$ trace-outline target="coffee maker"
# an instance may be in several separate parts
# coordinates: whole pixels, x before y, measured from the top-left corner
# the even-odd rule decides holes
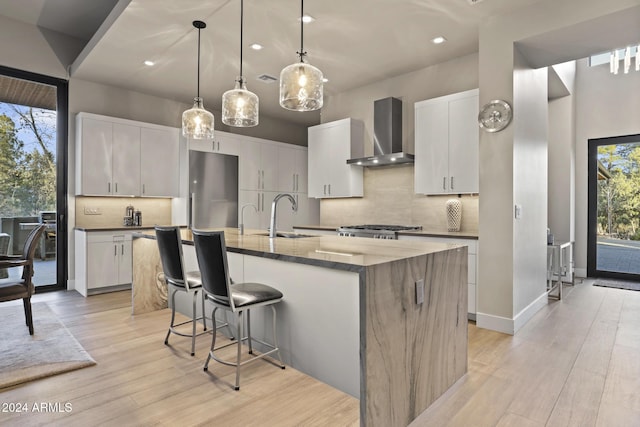
[[[134,224],[134,213],[135,211],[133,206],[132,205],[128,205],[125,209],[125,215],[123,219],[123,225],[126,226],[133,226]]]

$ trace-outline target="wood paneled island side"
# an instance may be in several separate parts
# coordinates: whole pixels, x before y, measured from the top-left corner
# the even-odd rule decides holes
[[[225,233],[231,275],[235,281],[257,281],[276,287],[284,293],[284,301],[278,305],[278,338],[285,363],[359,398],[361,424],[368,426],[406,426],[467,372],[467,247],[453,244],[394,241],[330,236],[270,239],[257,231],[239,235],[236,229],[226,228]],[[133,309],[135,313],[166,307],[166,289],[153,232],[134,233]],[[270,336],[270,318],[265,314],[252,313],[252,334]],[[183,231],[183,250],[187,269],[197,268],[190,229]],[[423,303],[418,303],[418,295],[423,289]]]

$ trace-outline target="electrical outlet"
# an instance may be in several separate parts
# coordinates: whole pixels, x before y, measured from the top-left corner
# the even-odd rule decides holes
[[[521,205],[516,204],[514,209],[514,213],[515,219],[520,219],[522,216],[522,209]]]
[[[87,215],[102,215],[102,212],[100,208],[96,207],[85,207],[84,210],[84,214]]]
[[[420,305],[424,303],[424,281],[425,280],[421,279],[415,282],[416,300],[416,304]]]

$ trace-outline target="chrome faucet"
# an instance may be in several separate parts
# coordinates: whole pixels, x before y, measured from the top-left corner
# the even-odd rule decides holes
[[[272,203],[271,212],[270,224],[269,235],[270,238],[275,238],[277,233],[276,230],[276,216],[277,204],[280,199],[284,197],[288,198],[291,202],[293,211],[297,211],[298,207],[297,203],[293,196],[287,193],[279,193],[274,199]]]
[[[249,206],[254,208],[254,209],[257,214],[258,210],[257,207],[253,204],[246,204],[242,206],[241,211],[241,223],[240,223],[238,228],[240,236],[244,234],[244,209]]]

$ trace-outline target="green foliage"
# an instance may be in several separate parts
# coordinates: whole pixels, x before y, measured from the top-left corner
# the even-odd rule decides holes
[[[56,210],[56,168],[54,150],[48,148],[55,146],[55,134],[39,116],[33,109],[29,108],[11,106],[20,118],[19,128],[12,118],[5,114],[0,114],[0,216],[35,216],[40,210]],[[24,141],[20,140],[18,136],[20,129],[25,129],[32,135],[36,146],[27,148]]]
[[[625,238],[640,240],[640,143],[601,146],[598,150],[598,159],[611,175],[611,179],[598,181],[598,229],[599,233]]]

